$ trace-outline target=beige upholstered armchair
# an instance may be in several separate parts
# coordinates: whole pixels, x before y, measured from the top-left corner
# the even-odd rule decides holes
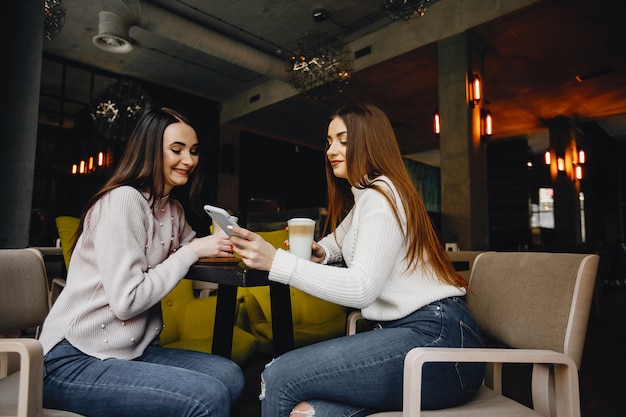
[[[598,255],[561,253],[511,252],[483,252],[474,259],[469,281],[468,303],[488,343],[488,347],[475,349],[429,348],[413,348],[404,360],[403,411],[376,413],[375,417],[475,417],[531,417],[580,417],[580,404],[578,371],[581,361],[599,259]],[[422,367],[425,362],[484,362],[488,364],[488,372],[483,386],[473,400],[462,406],[440,410],[421,410]],[[505,363],[532,364],[531,394],[533,409],[502,395],[502,368]],[[356,332],[359,312],[349,318],[348,333]]]
[[[49,311],[49,297],[45,265],[41,253],[34,249],[0,249],[0,415],[22,417],[81,417],[77,414],[60,410],[42,409],[43,385],[43,350],[39,341],[32,337],[25,337],[19,333],[24,330],[39,329]]]

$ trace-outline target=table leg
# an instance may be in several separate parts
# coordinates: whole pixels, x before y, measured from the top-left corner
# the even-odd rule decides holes
[[[237,287],[228,285],[219,285],[217,293],[217,298],[214,331],[212,349],[212,353],[228,358],[231,358],[233,338],[233,332],[235,321],[235,317],[237,297]]]
[[[294,348],[294,342],[291,305],[290,289],[288,285],[274,282],[270,282],[270,297],[272,316],[272,325],[274,348],[274,356],[276,357]]]

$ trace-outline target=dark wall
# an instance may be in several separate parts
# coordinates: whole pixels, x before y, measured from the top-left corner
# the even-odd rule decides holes
[[[567,250],[594,251],[623,239],[625,232],[626,216],[624,200],[626,196],[626,174],[624,164],[626,153],[626,144],[610,137],[595,122],[577,124],[576,129],[577,147],[585,150],[587,160],[583,167],[583,177],[576,186],[584,195],[583,201],[585,241],[577,245],[576,235],[568,246],[556,243],[556,229],[541,229],[537,231],[538,235],[531,239],[528,221],[528,201],[538,204],[538,190],[542,187],[551,188],[555,186],[550,176],[549,167],[543,162],[543,155],[529,155],[526,140],[513,138],[509,140],[496,141],[487,143],[489,194],[490,248],[497,250],[516,250],[527,245],[534,250]],[[532,169],[525,166],[528,159],[532,161]],[[569,212],[578,213],[578,199],[575,200],[576,209]]]
[[[617,142],[606,134],[595,122],[580,124],[577,134],[582,148],[586,151],[587,161],[584,171],[585,176],[581,183],[581,189],[585,195],[585,206],[587,233],[587,242],[594,246],[615,242],[616,239],[623,239],[625,231],[624,226],[626,220],[624,211],[626,194],[624,165],[626,144],[622,142]]]
[[[90,198],[108,179],[115,166],[124,146],[124,137],[132,130],[133,122],[121,133],[111,136],[95,125],[91,116],[93,104],[101,98],[102,92],[92,86],[98,84],[94,79],[122,80],[111,74],[103,74],[87,67],[67,62],[54,61],[49,58],[44,68],[64,68],[58,72],[59,76],[82,74],[85,80],[92,80],[91,94],[79,100],[72,99],[71,92],[51,92],[42,87],[41,112],[55,115],[52,123],[40,122],[38,129],[30,236],[30,246],[51,246],[56,236],[55,217],[63,215],[79,216]],[[191,118],[196,128],[201,147],[202,168],[200,173],[204,181],[204,201],[212,201],[216,197],[219,160],[219,109],[217,103],[191,95],[136,80],[131,80],[135,85],[140,85],[147,94],[151,105],[171,107],[182,112]],[[72,175],[71,164],[95,154],[100,150],[107,150],[110,166],[96,170],[90,174]],[[186,200],[182,200],[189,223],[197,230],[208,230],[209,220],[199,206],[197,214]]]
[[[322,150],[315,150],[247,132],[242,132],[240,139],[240,168],[239,173],[241,218],[244,222],[251,199],[263,200],[276,202],[281,210],[316,207],[326,207],[326,185],[324,165],[326,156]]]
[[[527,165],[528,157],[528,145],[525,139],[488,142],[487,151],[488,193],[488,201],[490,236],[490,250],[517,250],[530,246],[531,242],[528,201],[529,183],[529,174]]]

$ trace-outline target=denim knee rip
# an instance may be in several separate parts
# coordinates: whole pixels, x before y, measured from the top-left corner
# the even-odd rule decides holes
[[[313,407],[311,405],[309,410],[295,410],[295,409],[290,412],[290,416],[296,416],[300,415],[304,416],[311,417],[315,416],[315,411]]]
[[[265,397],[265,382],[263,378],[263,374],[261,372],[260,391],[259,400],[263,400]],[[268,363],[263,367],[266,368],[268,367],[274,362],[275,358]]]

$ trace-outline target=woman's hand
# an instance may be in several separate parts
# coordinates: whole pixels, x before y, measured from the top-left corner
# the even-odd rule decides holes
[[[231,230],[237,234],[229,237],[234,244],[234,252],[240,255],[244,263],[250,268],[266,271],[270,271],[277,250],[274,246],[263,239],[260,235],[241,227],[235,227]]]
[[[319,263],[323,262],[326,256],[325,250],[319,245],[315,242],[313,242],[312,246],[312,250],[311,261]]]
[[[312,248],[311,259],[309,259],[313,262],[320,263],[325,259],[326,254],[324,249],[314,241],[312,244]],[[284,245],[287,249],[289,246],[289,242],[287,239],[284,243]],[[288,226],[287,228],[286,226],[285,230],[289,230]]]
[[[219,234],[209,235],[204,237],[196,238],[187,244],[188,247],[194,251],[199,258],[208,257],[234,257],[233,252],[232,254],[234,244],[225,233],[217,233]]]

